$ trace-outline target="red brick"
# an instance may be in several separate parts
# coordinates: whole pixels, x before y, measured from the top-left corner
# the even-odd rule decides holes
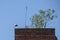
[[[16,28],[15,31],[15,40],[57,40],[57,39],[55,35],[55,29],[53,28],[25,28],[19,29],[21,28]]]

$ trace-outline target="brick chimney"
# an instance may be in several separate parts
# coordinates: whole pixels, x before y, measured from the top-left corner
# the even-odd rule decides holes
[[[57,40],[56,36],[55,35],[55,29],[53,28],[15,28],[15,40]]]

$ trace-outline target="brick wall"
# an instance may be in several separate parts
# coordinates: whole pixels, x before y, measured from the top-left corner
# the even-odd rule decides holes
[[[15,28],[15,40],[57,40],[56,36],[55,35],[55,29],[53,28]]]

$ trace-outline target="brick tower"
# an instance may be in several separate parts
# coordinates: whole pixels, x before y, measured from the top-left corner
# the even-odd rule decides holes
[[[15,40],[57,40],[56,36],[55,35],[55,29],[53,28],[15,28]]]

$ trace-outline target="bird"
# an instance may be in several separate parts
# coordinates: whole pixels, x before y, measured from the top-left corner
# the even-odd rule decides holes
[[[19,25],[15,24],[13,25],[16,27]]]

